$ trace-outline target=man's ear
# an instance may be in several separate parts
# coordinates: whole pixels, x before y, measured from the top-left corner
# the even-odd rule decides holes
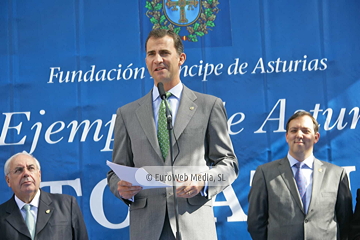
[[[186,54],[185,53],[181,53],[179,57],[179,66],[183,65],[184,61],[185,63],[186,58]]]
[[[10,188],[10,181],[8,176],[6,174],[5,179],[7,184]]]
[[[315,144],[319,141],[320,137],[320,133],[318,132],[316,133],[315,134],[315,141],[314,142]]]

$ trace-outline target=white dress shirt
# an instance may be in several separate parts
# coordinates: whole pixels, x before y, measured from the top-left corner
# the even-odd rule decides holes
[[[183,85],[181,81],[179,83],[168,91],[172,94],[168,99],[171,110],[172,118],[172,125],[174,126],[177,113],[180,102],[183,89]],[[154,85],[152,93],[153,105],[153,111],[156,129],[157,129],[158,117],[159,108],[162,100],[159,95],[158,87]],[[207,196],[208,183],[209,182],[205,181],[205,185],[204,187],[200,193],[202,196]]]
[[[31,207],[30,210],[32,214],[34,217],[35,223],[37,219],[38,208],[39,206],[40,190],[38,190],[32,201],[29,203]],[[25,221],[26,214],[26,210],[22,207],[27,203],[25,203],[21,200],[15,195],[15,200],[17,204],[24,219]]]
[[[303,161],[304,165],[302,169],[304,176],[306,180],[306,187],[305,185],[306,191],[306,206],[304,206],[304,210],[306,214],[307,213],[309,206],[309,205],[311,198],[312,191],[313,177],[313,169],[314,157],[315,156],[311,155]],[[287,155],[292,171],[295,177],[295,175],[297,170],[296,166],[294,166],[298,161],[294,158],[288,153],[288,155]]]
[[[177,113],[180,102],[182,92],[183,88],[183,83],[182,85],[181,80],[177,85],[168,91],[172,94],[168,99],[171,110],[172,118],[172,125],[174,126]],[[160,106],[162,100],[159,95],[158,88],[154,85],[152,93],[153,105],[153,111],[156,129],[157,129],[158,115],[159,110]]]

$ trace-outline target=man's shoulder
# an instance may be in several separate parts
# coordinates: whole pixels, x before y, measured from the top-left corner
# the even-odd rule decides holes
[[[46,191],[41,191],[41,195],[40,197],[41,199],[46,198],[46,197],[51,199],[52,201],[65,202],[71,201],[76,198],[75,197],[67,194],[54,193],[44,192]]]
[[[261,168],[266,170],[271,169],[280,165],[280,164],[284,164],[287,159],[286,158],[282,158],[280,159],[279,159],[265,163],[258,166],[258,168]]]
[[[198,92],[190,89],[185,86],[184,85],[184,89],[182,98],[185,97],[191,101],[192,101],[198,105],[199,106],[206,108],[211,108],[216,105],[218,106],[223,104],[222,100],[218,97],[208,94]]]
[[[146,101],[151,101],[151,90],[150,92],[142,97],[131,102],[127,103],[122,106],[119,107],[117,111],[121,111],[123,112],[130,111],[128,110],[132,111],[136,108],[142,104]]]
[[[4,218],[5,218],[11,213],[15,211],[17,211],[18,207],[15,201],[14,196],[11,197],[11,198],[1,204],[0,205],[0,218],[2,222]]]
[[[344,168],[340,166],[334,164],[323,160],[315,159],[315,161],[317,161],[321,164],[328,169],[330,169],[332,171],[336,171],[340,172],[344,171]]]
[[[193,93],[196,97],[200,99],[204,99],[208,101],[211,100],[215,101],[215,100],[219,99],[219,98],[213,95],[205,93],[203,93],[190,89],[185,86],[184,87],[184,93]]]
[[[9,206],[15,203],[16,203],[13,196],[12,198],[11,196],[11,198],[4,202],[0,204],[0,211],[4,210],[5,209]]]

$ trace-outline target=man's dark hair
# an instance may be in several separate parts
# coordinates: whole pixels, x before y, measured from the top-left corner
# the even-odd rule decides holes
[[[286,125],[286,131],[287,133],[289,129],[289,125],[290,121],[291,121],[297,118],[304,116],[309,116],[312,120],[314,128],[314,132],[317,133],[319,129],[319,125],[315,118],[312,115],[312,114],[306,111],[298,111],[289,118]]]
[[[160,29],[155,29],[151,31],[148,36],[145,43],[145,50],[147,50],[147,43],[149,39],[151,37],[156,39],[166,37],[164,36],[169,36],[173,38],[174,42],[174,46],[176,50],[179,55],[184,52],[184,47],[181,39],[180,36],[173,31],[172,30]]]

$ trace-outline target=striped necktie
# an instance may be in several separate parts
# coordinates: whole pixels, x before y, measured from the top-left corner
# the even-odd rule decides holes
[[[169,136],[167,128],[167,126],[166,105],[164,104],[167,104],[170,110],[170,108],[169,103],[167,99],[171,96],[171,92],[166,92],[166,100],[162,100],[159,108],[158,117],[158,127],[157,132],[158,140],[162,155],[165,161],[167,154],[168,156],[169,148]]]
[[[297,170],[294,177],[297,185],[300,197],[303,203],[303,208],[306,213],[306,180],[302,169],[305,164],[301,162],[299,162],[293,165],[297,168]]]
[[[26,210],[26,215],[25,220],[26,224],[31,235],[32,239],[34,239],[35,231],[35,220],[33,215],[32,214],[30,210],[31,208],[30,204],[26,204],[22,207]]]

